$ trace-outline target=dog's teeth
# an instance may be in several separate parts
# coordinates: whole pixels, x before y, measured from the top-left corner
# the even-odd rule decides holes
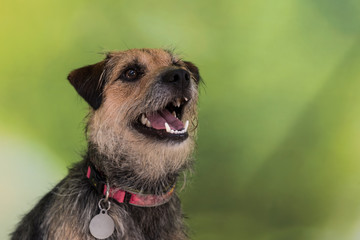
[[[184,99],[187,103],[188,99],[188,98],[184,97]]]
[[[180,107],[181,103],[181,99],[179,98],[177,98],[176,101],[176,106],[179,107]]]
[[[141,117],[141,123],[146,126],[149,127],[151,127],[151,125],[150,121],[146,118],[145,114],[142,114]]]
[[[186,132],[188,128],[189,124],[189,120],[187,120],[185,124],[184,132]]]
[[[171,133],[172,130],[171,129],[167,122],[165,122],[165,124],[166,132]]]
[[[141,123],[144,125],[146,125],[147,120],[144,114],[142,114],[141,117]]]
[[[181,130],[175,130],[171,129],[167,122],[165,122],[166,133],[167,132],[173,134],[182,134],[186,132],[189,124],[189,121],[187,121],[185,125],[185,128]]]
[[[172,115],[175,117],[177,117],[176,114],[175,110],[174,112],[173,110]]]

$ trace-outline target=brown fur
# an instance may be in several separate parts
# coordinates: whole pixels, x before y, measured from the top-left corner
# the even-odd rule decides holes
[[[192,63],[183,61],[169,52],[161,49],[133,49],[121,52],[112,52],[101,62],[78,69],[70,73],[69,80],[76,90],[92,107],[89,114],[86,134],[89,144],[89,148],[83,160],[71,169],[68,176],[40,201],[30,213],[26,215],[13,234],[11,239],[94,239],[89,232],[89,222],[98,212],[97,203],[102,197],[91,186],[85,176],[87,165],[91,163],[104,175],[112,188],[133,189],[146,193],[157,194],[163,193],[176,179],[179,173],[190,166],[196,138],[198,92],[199,74],[197,68]],[[179,198],[175,194],[168,203],[157,207],[144,208],[112,202],[112,206],[108,212],[115,222],[115,232],[109,239],[187,239]],[[163,108],[173,98],[178,95],[185,96],[190,99],[184,107],[182,120],[190,120],[187,140],[179,141],[170,141],[155,139],[137,131],[133,125],[142,113],[153,112]],[[190,74],[190,83],[188,87],[180,89],[164,84],[162,78],[165,72],[182,69]],[[144,72],[139,81],[130,81],[118,80],[128,65],[135,63],[144,67]]]
[[[147,51],[135,50],[130,50],[126,52],[112,53],[110,55],[112,59],[109,63],[112,67],[112,71],[110,75],[109,81],[104,90],[104,101],[102,107],[91,113],[88,128],[88,137],[91,142],[97,145],[100,153],[114,157],[121,155],[132,156],[128,163],[130,168],[135,170],[139,177],[152,180],[163,177],[170,172],[174,172],[178,170],[185,164],[193,150],[195,134],[194,117],[196,117],[197,89],[194,84],[191,90],[193,95],[191,105],[184,115],[183,119],[190,119],[192,124],[189,128],[191,136],[187,141],[179,144],[166,144],[148,139],[142,135],[133,132],[127,125],[132,121],[151,104],[153,96],[148,96],[147,90],[152,88],[152,86],[156,80],[156,76],[162,69],[172,64],[174,60],[168,53],[159,49],[152,49]],[[138,57],[138,61],[146,65],[149,71],[143,79],[139,82],[134,84],[130,83],[115,82],[116,78],[123,67],[134,58],[134,54]],[[157,106],[153,106],[155,111]]]

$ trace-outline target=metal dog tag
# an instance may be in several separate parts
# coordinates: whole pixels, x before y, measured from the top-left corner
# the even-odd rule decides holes
[[[99,205],[100,209],[100,213],[98,215],[94,216],[90,222],[89,229],[90,227],[90,232],[95,238],[100,239],[105,239],[109,237],[113,234],[114,230],[114,222],[113,220],[107,213],[110,207],[110,201],[108,209],[105,209],[101,208],[101,201],[100,199]]]

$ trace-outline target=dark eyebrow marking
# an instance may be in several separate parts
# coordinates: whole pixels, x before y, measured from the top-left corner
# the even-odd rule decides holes
[[[170,57],[172,62],[175,63],[173,62],[177,62],[177,60],[175,58],[173,51],[168,49],[164,49],[164,51],[168,53]]]
[[[147,69],[146,66],[144,64],[140,63],[139,59],[138,58],[134,58],[134,59],[123,67],[123,69],[127,69],[133,67],[139,69],[137,70],[142,70],[144,73]]]
[[[182,66],[182,64],[180,62],[183,60],[180,58],[176,58],[172,50],[166,49],[163,50],[168,53],[170,56],[172,65],[177,66]]]
[[[151,52],[151,50],[146,48],[139,49],[141,50],[141,51],[149,54],[152,55]]]
[[[179,59],[174,59],[176,58],[172,59],[172,64],[175,66],[181,67],[182,66],[181,61],[183,60]]]

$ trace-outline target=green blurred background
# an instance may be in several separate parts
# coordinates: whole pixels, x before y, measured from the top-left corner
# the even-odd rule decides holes
[[[5,239],[23,213],[29,210],[41,196],[66,174],[68,166],[79,159],[86,146],[83,133],[84,121],[88,107],[66,80],[66,76],[72,69],[99,61],[103,58],[100,52],[132,48],[153,47],[175,48],[175,52],[198,65],[206,85],[201,89],[199,138],[195,172],[187,188],[181,193],[193,240],[228,239],[261,240],[360,240],[360,2],[356,0],[290,0],[174,1],[46,0],[0,0],[0,156],[1,160],[0,239]]]

